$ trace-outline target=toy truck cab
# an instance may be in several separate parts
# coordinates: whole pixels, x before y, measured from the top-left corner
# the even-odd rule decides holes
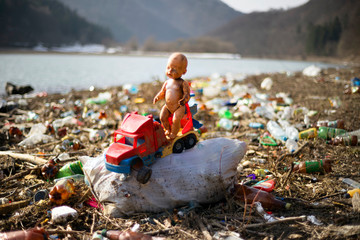
[[[162,146],[168,143],[160,123],[154,121],[151,115],[145,117],[137,114],[138,113],[131,113],[126,115],[122,123],[121,128],[114,132],[114,143],[110,145],[110,146],[106,153],[106,168],[111,171],[119,173],[129,174],[131,171],[131,167],[139,170],[138,175],[141,178],[140,174],[150,177],[151,171],[147,166],[151,165],[154,161],[155,157],[160,157],[162,152],[157,150]]]

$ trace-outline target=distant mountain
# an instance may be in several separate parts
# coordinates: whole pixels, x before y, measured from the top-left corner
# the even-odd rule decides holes
[[[227,23],[231,20],[242,14],[234,10],[219,0],[122,0],[108,0],[104,1],[94,0],[58,0],[66,5],[91,22],[108,28],[112,33],[115,39],[121,42],[125,42],[132,38],[136,38],[138,41],[143,42],[147,39],[152,37],[157,41],[172,41],[181,38],[198,37]]]
[[[241,55],[252,56],[271,56],[275,57],[294,56],[301,56],[304,58],[309,55],[324,56],[337,56],[360,55],[360,1],[356,0],[311,0],[306,4],[296,8],[285,11],[276,11],[252,13],[240,16],[235,19],[226,25],[208,34],[210,37],[233,43]]]
[[[112,38],[111,33],[103,28],[90,23],[83,18],[79,17],[76,13],[57,1],[41,0],[0,0],[0,20],[1,24],[0,33],[0,47],[35,47],[38,43],[42,43],[46,46],[51,46],[65,44],[72,44],[76,42],[83,43],[101,43]]]

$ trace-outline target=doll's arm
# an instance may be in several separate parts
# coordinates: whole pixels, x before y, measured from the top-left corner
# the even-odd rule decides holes
[[[166,83],[168,82],[165,82],[162,87],[161,89],[156,95],[153,100],[153,104],[154,104],[159,100],[165,98],[166,88]]]
[[[179,100],[179,104],[182,105],[184,105],[189,101],[190,97],[190,87],[188,82],[184,80],[182,86],[183,94],[183,98]]]

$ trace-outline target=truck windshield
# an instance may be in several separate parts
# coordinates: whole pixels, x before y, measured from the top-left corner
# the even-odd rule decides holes
[[[142,137],[138,138],[138,139],[126,136],[120,135],[120,134],[116,136],[116,142],[117,142],[131,146],[135,147],[139,147],[141,144],[145,143],[144,137]]]

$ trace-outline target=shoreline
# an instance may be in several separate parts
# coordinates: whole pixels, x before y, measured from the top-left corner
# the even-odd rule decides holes
[[[232,53],[200,52],[183,52],[191,58],[218,59],[255,59],[278,60],[294,61],[313,62],[317,62],[355,67],[360,66],[360,57],[355,56],[346,58],[338,57],[330,56],[332,57],[318,56],[308,56],[304,57],[300,56],[263,56],[243,55],[240,53]],[[31,49],[14,49],[0,48],[0,54],[38,54],[71,55],[84,55],[107,56],[137,56],[142,57],[146,56],[153,57],[168,57],[172,52],[148,52],[144,51],[122,52],[111,53],[101,52],[97,53],[91,52],[78,52],[44,51],[35,51]]]

